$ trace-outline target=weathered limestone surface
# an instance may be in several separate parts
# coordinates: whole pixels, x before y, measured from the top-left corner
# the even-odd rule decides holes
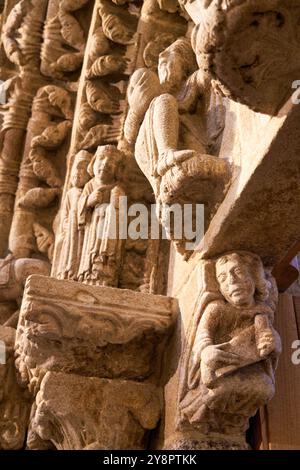
[[[30,409],[32,401],[30,395],[26,389],[20,387],[17,381],[14,364],[14,345],[16,332],[14,328],[0,326],[1,355],[0,372],[1,383],[0,388],[0,419],[1,423],[0,432],[0,450],[17,450],[21,448],[25,445],[27,431],[29,420]],[[2,345],[6,344],[5,358],[6,364],[2,363],[3,355]]]
[[[273,324],[277,301],[277,284],[282,291],[290,282],[284,268],[294,258],[300,231],[299,207],[300,146],[298,92],[291,97],[300,74],[299,49],[300,6],[297,0],[6,0],[1,10],[0,77],[3,82],[0,89],[0,338],[6,348],[7,362],[0,365],[0,447],[4,449],[187,449],[249,449],[245,436],[250,417],[269,402],[275,391],[274,373],[282,346]],[[196,250],[187,249],[187,235],[177,235],[168,207],[174,203],[182,210],[185,204],[205,205],[204,237]],[[148,225],[142,237],[127,233],[133,222],[138,232],[137,212],[146,209]],[[156,225],[160,236],[164,229],[168,239],[151,236]],[[197,213],[192,214],[189,221],[194,227]]]
[[[152,384],[147,384],[121,380],[113,380],[82,377],[78,375],[48,372],[41,383],[41,387],[36,399],[36,403],[30,426],[27,445],[29,449],[37,450],[54,447],[58,450],[128,450],[132,449],[141,450],[147,446],[147,432],[157,426],[161,413],[161,406],[156,386]],[[115,429],[120,429],[119,434]]]
[[[90,286],[70,281],[55,280],[48,277],[30,276],[27,281],[18,325],[16,343],[16,363],[19,381],[36,399],[32,409],[27,447],[31,449],[44,449],[48,446],[63,450],[90,449],[143,449],[147,444],[147,431],[156,427],[162,415],[162,390],[160,383],[163,353],[167,341],[173,330],[178,313],[177,301],[168,297],[137,293],[127,290]],[[85,435],[81,434],[81,429],[85,429]]]

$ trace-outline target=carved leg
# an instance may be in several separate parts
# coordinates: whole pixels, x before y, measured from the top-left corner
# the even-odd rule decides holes
[[[179,127],[179,119],[178,104],[176,98],[169,94],[163,94],[156,99],[154,103],[153,120],[154,134],[159,156],[157,168],[157,173],[162,176],[173,166],[177,163],[183,162],[194,155],[194,151],[188,150],[178,151]]]

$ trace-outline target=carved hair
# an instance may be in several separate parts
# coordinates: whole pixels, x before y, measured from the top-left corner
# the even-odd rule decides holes
[[[216,260],[216,266],[225,264],[229,261],[235,260],[240,264],[246,265],[252,275],[255,282],[255,297],[257,301],[263,301],[267,300],[270,294],[271,285],[270,284],[266,277],[264,267],[261,260],[259,256],[249,252],[243,251],[238,251],[225,254]]]
[[[182,65],[183,70],[186,76],[190,75],[197,70],[197,65],[195,56],[190,42],[191,41],[184,37],[181,37],[164,50],[160,55],[168,54],[176,56]]]
[[[118,150],[116,146],[112,145],[106,145],[102,146],[99,146],[97,150],[88,167],[88,172],[93,178],[94,176],[94,167],[95,161],[99,159],[101,160],[108,157],[112,160],[113,160],[116,167],[116,172],[117,174],[118,165],[119,167],[122,162],[123,158],[123,153]]]

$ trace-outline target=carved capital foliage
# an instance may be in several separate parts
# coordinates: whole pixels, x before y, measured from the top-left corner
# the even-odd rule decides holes
[[[199,269],[200,297],[187,334],[185,350],[182,358],[178,410],[177,430],[181,432],[207,434],[216,432],[231,438],[241,437],[248,426],[248,419],[273,396],[275,388],[274,373],[281,348],[280,338],[273,326],[274,313],[277,301],[277,289],[274,280],[257,255],[247,252],[225,253],[215,260],[201,262]]]
[[[23,382],[35,394],[46,371],[60,371],[87,376],[141,380],[150,377],[156,377],[160,367],[160,355],[164,342],[176,318],[177,304],[175,300],[169,298],[110,288],[87,286],[73,282],[60,281],[45,277],[33,276],[28,279],[22,305],[19,322],[16,346],[17,364]]]
[[[41,383],[41,388],[36,398],[36,404],[30,426],[27,444],[29,449],[36,449],[55,448],[59,450],[105,450],[112,449],[117,450],[144,449],[147,442],[147,432],[156,427],[160,417],[160,403],[157,389],[155,385],[121,380],[113,380],[82,377],[78,375],[48,372]]]

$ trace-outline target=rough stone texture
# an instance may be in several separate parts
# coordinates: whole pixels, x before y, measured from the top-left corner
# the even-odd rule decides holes
[[[298,134],[298,124],[300,116],[300,107],[288,101],[277,116],[272,118],[267,118],[245,109],[240,110],[234,105],[232,110],[236,123],[231,128],[223,149],[224,155],[230,152],[237,167],[237,174],[232,183],[225,198],[211,223],[199,248],[202,256],[209,258],[236,249],[253,251],[261,256],[267,265],[273,266],[279,263],[289,249],[299,238],[300,224],[298,207],[300,195],[298,181],[299,167],[300,169]],[[237,162],[238,148],[239,144],[246,134],[248,139],[243,143],[241,160]],[[263,229],[258,229],[261,225],[263,220]],[[233,135],[237,136],[232,140]]]
[[[87,376],[142,380],[151,376],[155,378],[159,373],[162,347],[174,324],[178,312],[177,301],[166,297],[110,288],[86,286],[75,282],[61,281],[45,277],[31,276],[27,282],[19,320],[16,344],[17,363],[22,381],[34,394],[38,391],[41,380],[47,371],[59,371]]]
[[[298,24],[300,12],[298,1],[292,0],[234,0],[182,0],[184,7],[196,24],[192,38],[192,43],[197,56],[199,67],[209,72],[211,78],[216,81],[215,86],[219,87],[223,93],[257,111],[275,115],[283,103],[292,93],[292,82],[299,79],[299,58],[297,50],[298,38]]]
[[[179,393],[179,417],[177,425],[179,429],[190,426],[203,432],[222,432],[226,434],[240,435],[248,426],[248,418],[254,415],[259,407],[272,398],[274,391],[274,371],[281,348],[279,336],[272,326],[277,299],[277,291],[273,280],[263,269],[260,259],[255,255],[245,252],[224,254],[214,262],[203,263],[201,276],[203,284],[203,293],[200,298],[187,335],[187,342],[181,365],[181,381]]]
[[[3,342],[5,345],[5,356],[6,364],[0,363],[0,450],[19,450],[24,448],[29,420],[30,409],[32,401],[28,392],[20,387],[17,381],[14,362],[14,355],[15,329],[8,327],[0,326],[0,332],[1,352]]]
[[[49,448],[54,448],[58,450],[117,450],[144,449],[147,444],[147,431],[156,427],[160,416],[160,402],[155,385],[124,381],[81,377],[77,375],[48,372],[41,383],[41,388],[37,396],[35,409],[31,419],[27,444],[28,448],[35,450]],[[120,432],[115,431],[120,428]]]
[[[1,78],[0,175],[0,330],[8,344],[9,360],[0,371],[9,377],[0,406],[4,420],[0,435],[1,448],[22,448],[30,419],[27,447],[33,449],[157,448],[188,449],[247,449],[244,434],[251,416],[274,395],[274,373],[280,348],[280,340],[272,325],[277,291],[270,271],[276,265],[284,286],[284,265],[288,264],[300,232],[298,106],[290,101],[293,80],[299,79],[298,33],[300,9],[297,0],[131,0],[5,0],[1,20],[0,69]],[[149,211],[152,203],[205,204],[205,236],[198,250],[186,250],[186,238],[174,235],[165,208],[157,216],[171,241],[149,239],[154,223],[148,225],[148,239],[110,237],[114,212],[122,217],[125,231],[132,221],[121,206],[119,196],[127,196],[127,205],[141,204]],[[12,361],[16,352],[17,375]],[[155,430],[148,443],[149,430]]]

